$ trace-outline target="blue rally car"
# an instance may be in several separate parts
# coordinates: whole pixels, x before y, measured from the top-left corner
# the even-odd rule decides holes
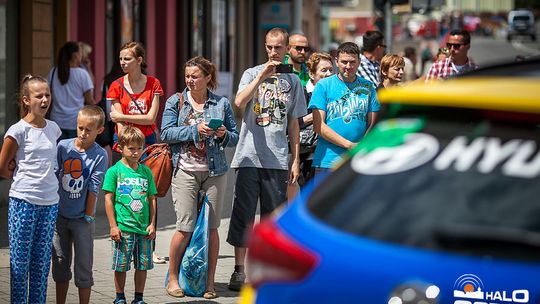
[[[307,186],[290,205],[255,227],[250,240],[247,265],[249,285],[244,286],[240,303],[365,303],[369,304],[442,303],[466,304],[471,303],[540,303],[540,79],[532,77],[478,77],[452,79],[427,86],[420,84],[380,92],[380,98],[384,105],[385,117],[344,160],[338,168],[319,182]]]

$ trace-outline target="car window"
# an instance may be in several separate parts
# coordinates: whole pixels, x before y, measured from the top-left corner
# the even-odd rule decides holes
[[[526,15],[516,15],[518,16],[514,16],[513,20],[516,21],[529,21],[530,19],[530,17]]]
[[[538,115],[450,108],[402,107],[398,110],[387,110],[400,113],[400,118],[381,121],[357,148],[358,152],[319,186],[308,199],[308,209],[320,220],[336,228],[356,235],[404,245],[436,250],[449,250],[467,254],[493,256],[514,259],[540,259],[540,156],[538,143],[540,132]]]
[[[516,76],[532,78],[536,78],[540,77],[540,57],[531,57],[525,61],[519,62],[511,61],[513,62],[504,62],[494,65],[487,67],[470,71],[462,75],[468,77],[491,76],[502,76],[506,77],[511,76]]]

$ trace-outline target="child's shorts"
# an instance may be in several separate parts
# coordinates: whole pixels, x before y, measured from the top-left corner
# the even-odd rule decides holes
[[[122,232],[122,240],[119,242],[112,241],[112,270],[120,272],[124,272],[129,271],[132,258],[135,270],[149,270],[153,268],[152,253],[152,241],[145,238],[147,236],[135,233]]]

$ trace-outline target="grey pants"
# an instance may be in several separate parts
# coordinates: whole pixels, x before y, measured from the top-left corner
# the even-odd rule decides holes
[[[93,261],[93,252],[95,227],[95,223],[87,223],[83,218],[73,219],[69,219],[58,215],[53,239],[52,262],[52,273],[54,281],[60,283],[67,282],[72,279],[71,264],[74,259],[74,265],[75,285],[79,288],[90,288],[93,284],[93,277],[92,273]],[[73,260],[73,252],[75,253]]]

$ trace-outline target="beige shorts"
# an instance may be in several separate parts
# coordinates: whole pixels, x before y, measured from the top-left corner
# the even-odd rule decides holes
[[[176,214],[176,230],[186,232],[193,232],[197,219],[197,197],[199,190],[204,190],[208,196],[209,206],[209,220],[208,224],[210,229],[217,229],[220,225],[222,208],[224,201],[227,179],[225,174],[218,176],[210,177],[208,172],[186,171],[178,169],[173,177],[171,186],[172,198]]]

